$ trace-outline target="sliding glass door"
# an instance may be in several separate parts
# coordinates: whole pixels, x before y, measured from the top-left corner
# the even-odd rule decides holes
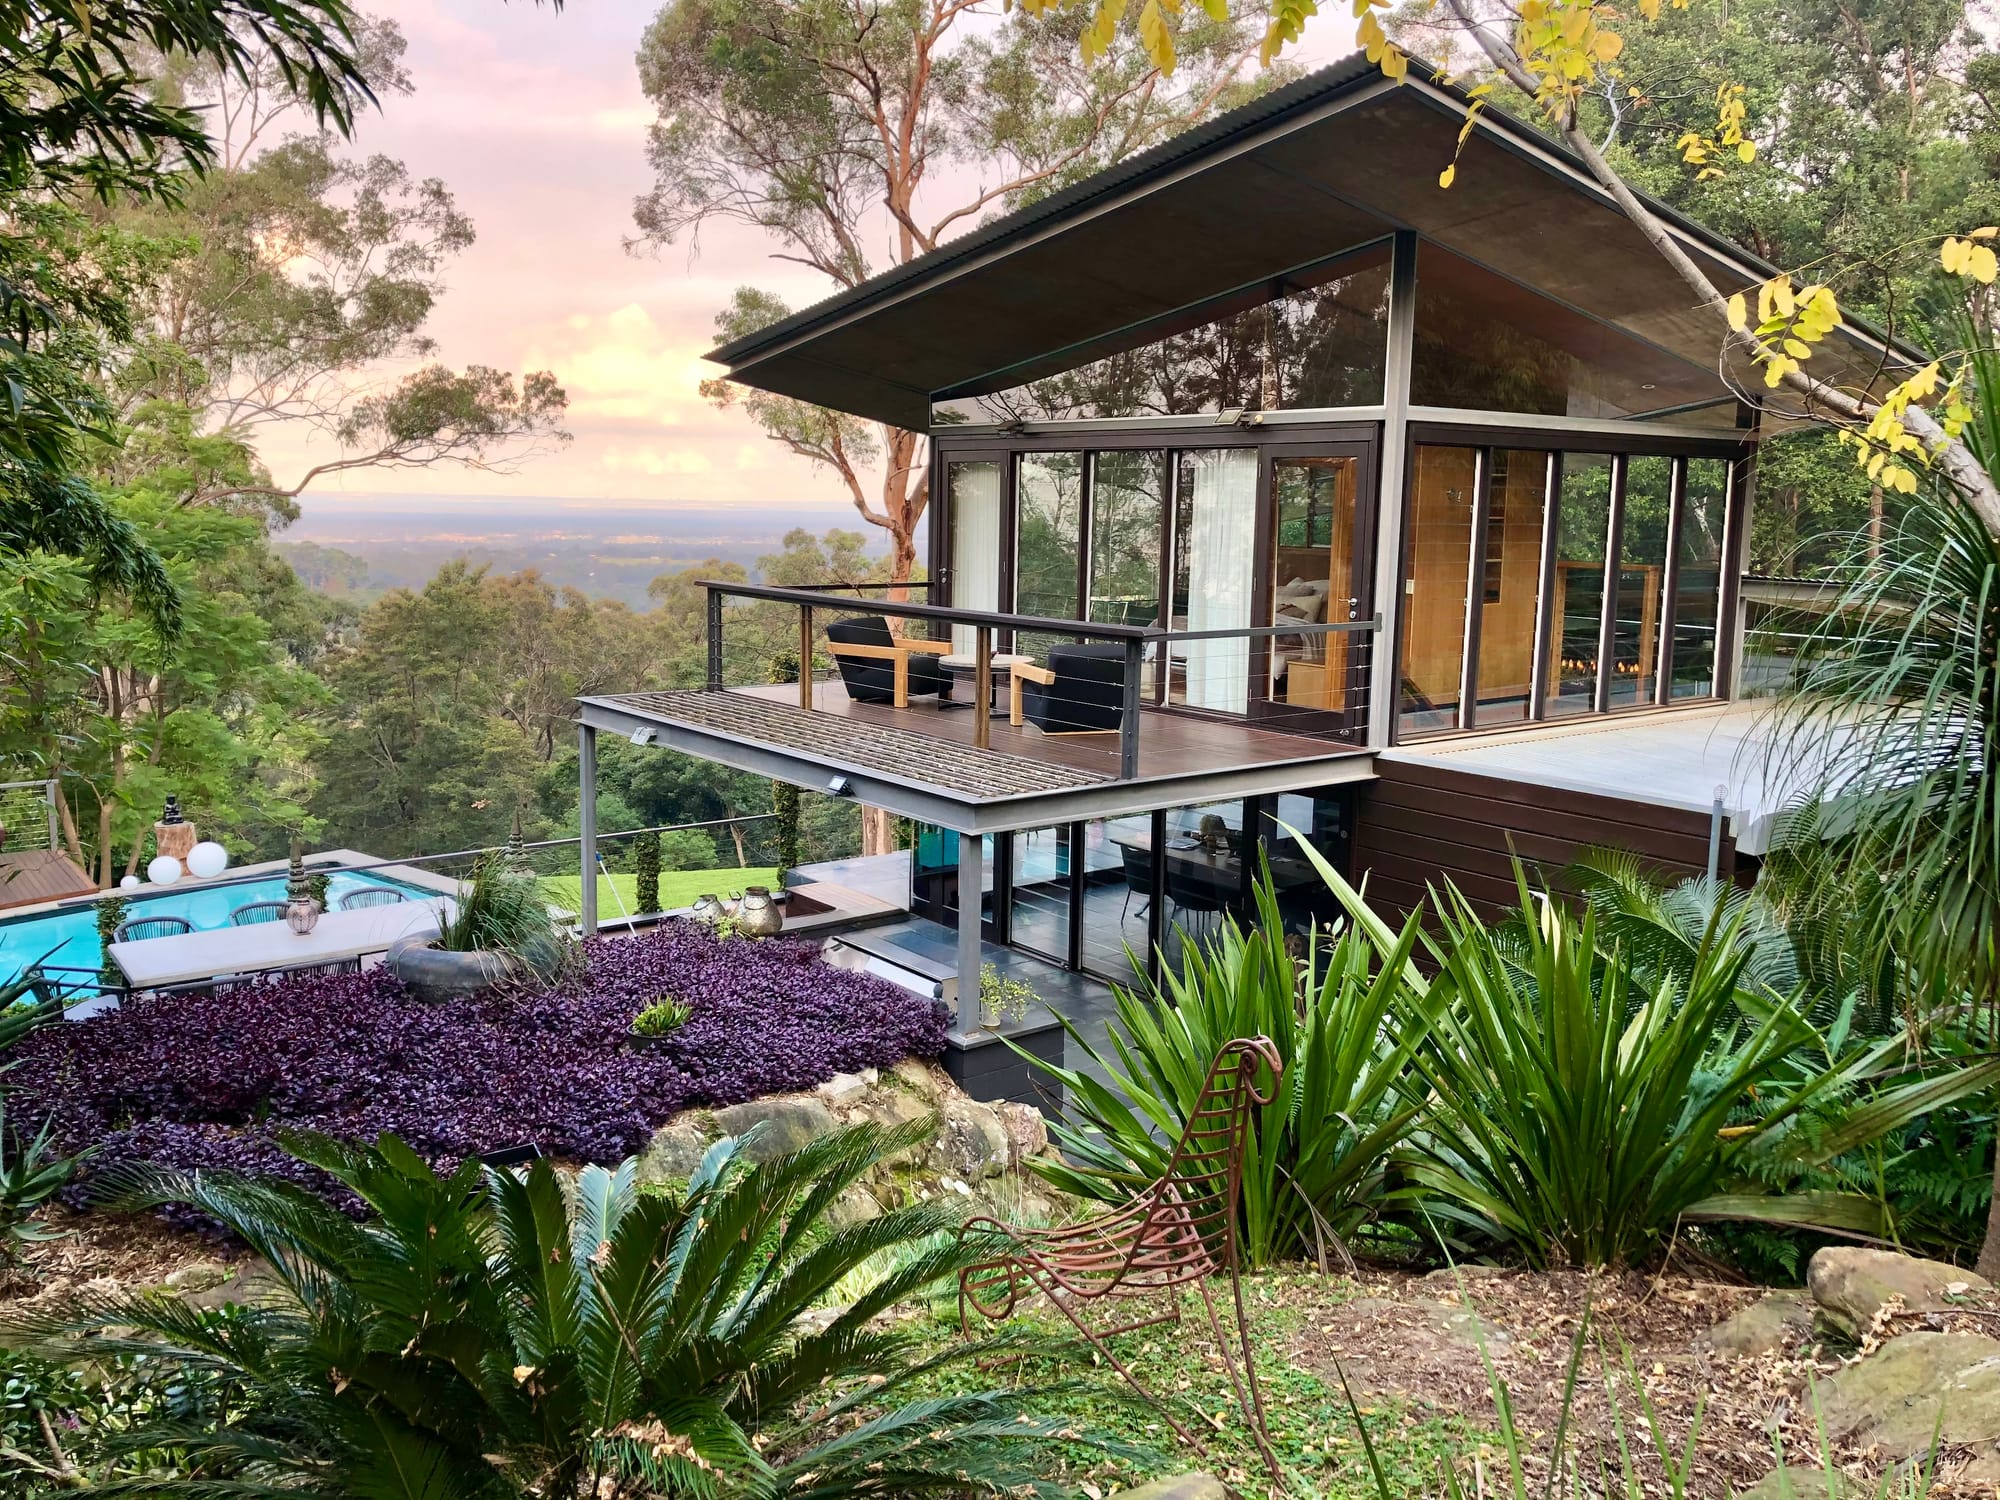
[[[1363,619],[1372,555],[1360,506],[1366,449],[1286,448],[1271,453],[1268,473],[1270,525],[1259,623],[1279,631],[1257,641],[1258,717],[1278,728],[1352,735],[1359,727],[1367,689],[1365,636],[1339,628]]]

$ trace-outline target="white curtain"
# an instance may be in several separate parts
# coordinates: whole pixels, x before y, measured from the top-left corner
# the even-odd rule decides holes
[[[1223,449],[1194,453],[1192,502],[1187,543],[1189,586],[1186,628],[1192,631],[1245,628],[1251,624],[1256,486],[1259,459],[1254,449]],[[1191,706],[1236,713],[1247,711],[1250,654],[1248,637],[1185,642],[1186,702]]]
[[[998,462],[979,461],[954,464],[949,467],[951,526],[952,604],[958,608],[999,611],[1001,476]],[[973,626],[953,625],[952,634],[954,652],[970,655],[977,642]]]

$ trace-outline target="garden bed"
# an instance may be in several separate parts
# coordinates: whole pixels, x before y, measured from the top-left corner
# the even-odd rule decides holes
[[[90,1176],[126,1160],[303,1176],[306,1170],[277,1147],[282,1130],[301,1127],[353,1140],[391,1131],[439,1165],[531,1143],[551,1157],[612,1163],[644,1147],[654,1129],[681,1110],[813,1087],[836,1074],[942,1052],[947,1022],[943,1009],[876,978],[823,965],[810,942],[723,940],[692,922],[670,922],[639,936],[588,940],[577,974],[556,984],[449,1006],[421,1005],[385,972],[293,977],[218,993],[140,999],[93,1019],[47,1029],[24,1044],[9,1082],[19,1099],[44,1106],[62,1150],[92,1148]],[[634,1013],[667,995],[691,1004],[690,1020],[665,1042],[635,1046],[627,1031]]]

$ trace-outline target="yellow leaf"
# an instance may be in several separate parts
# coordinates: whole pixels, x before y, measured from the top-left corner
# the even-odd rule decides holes
[[[1615,32],[1600,30],[1593,41],[1593,51],[1600,62],[1608,63],[1616,59],[1622,51],[1624,45],[1622,37]]]
[[[1746,139],[1738,144],[1736,150],[1739,161],[1748,164],[1755,160],[1756,152],[1756,147],[1753,141]]]
[[[1968,269],[1973,278],[1982,284],[1992,284],[2000,271],[2000,257],[1991,246],[1980,244],[1971,248],[1968,258]]]
[[[1440,174],[1438,180],[1438,186],[1442,189],[1450,189],[1455,179],[1456,167],[1455,164],[1446,167]]]
[[[1809,345],[1796,337],[1788,337],[1783,340],[1782,346],[1787,354],[1801,360],[1810,358],[1812,351]]]
[[[1747,302],[1743,293],[1739,292],[1729,297],[1727,305],[1727,318],[1730,327],[1739,332],[1746,331],[1748,324]]]
[[[1987,226],[1974,229],[1968,234],[1967,238],[1975,240],[1991,239],[2000,234],[2000,227],[1992,226]]]

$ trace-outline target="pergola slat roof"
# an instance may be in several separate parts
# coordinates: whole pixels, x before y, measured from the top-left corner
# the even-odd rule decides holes
[[[1467,143],[1454,188],[1436,187],[1464,117],[1464,98],[1416,64],[1409,82],[1392,86],[1358,54],[1168,141],[1158,147],[710,354],[748,384],[914,429],[928,427],[933,393],[991,389],[1147,341],[1147,326],[1261,283],[1275,284],[1297,268],[1407,229],[1706,371],[1717,366],[1719,324],[1571,156],[1532,128],[1489,109]],[[1726,292],[1748,285],[1772,269],[1664,206],[1654,205],[1672,232]],[[1827,376],[1844,352],[1857,379],[1874,364],[1870,335],[1856,333],[1854,343],[1817,361]]]

